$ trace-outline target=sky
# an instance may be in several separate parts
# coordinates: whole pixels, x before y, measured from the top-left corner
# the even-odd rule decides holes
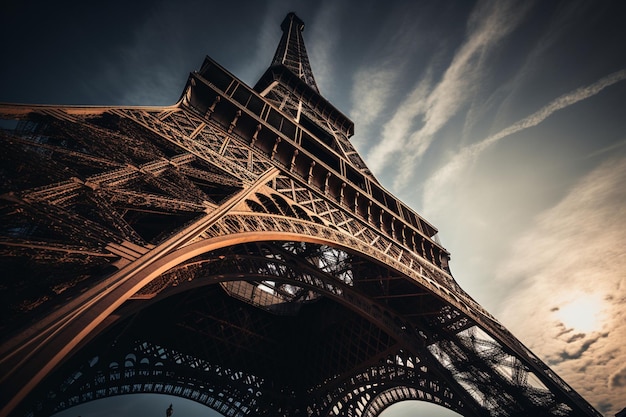
[[[391,0],[253,1],[223,2],[183,0],[177,1],[42,2],[5,0],[0,5],[3,63],[0,67],[0,101],[27,103],[135,105],[168,105],[177,101],[190,71],[197,70],[207,54],[249,85],[253,85],[270,63],[281,35],[279,25],[287,12],[294,11],[306,24],[304,39],[320,93],[356,123],[353,143],[380,183],[437,227],[442,244],[452,253],[451,266],[454,277],[464,289],[604,415],[611,416],[626,406],[626,77],[624,5],[619,1],[534,0],[518,1],[410,1]],[[399,417],[418,412],[419,406],[407,402],[386,413],[383,417]],[[177,416],[198,414],[174,398]],[[449,416],[439,409],[423,415]]]

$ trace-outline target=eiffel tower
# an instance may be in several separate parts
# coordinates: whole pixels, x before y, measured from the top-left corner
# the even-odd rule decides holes
[[[376,416],[393,403],[414,399],[437,404],[465,416],[600,416],[597,411],[457,285],[448,267],[449,254],[436,238],[437,229],[382,187],[351,144],[354,124],[319,93],[302,38],[304,23],[292,12],[282,21],[282,37],[269,68],[252,89],[207,56],[199,71],[191,73],[178,103],[168,107],[97,107],[1,104],[1,196],[2,342],[0,349],[1,416],[44,416],[91,400],[129,393],[161,393],[192,399],[228,416]]]

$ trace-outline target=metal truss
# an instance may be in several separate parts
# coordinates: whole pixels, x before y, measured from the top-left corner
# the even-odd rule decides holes
[[[103,354],[91,357],[79,366],[75,372],[58,381],[56,390],[47,394],[56,396],[53,401],[31,403],[24,413],[31,416],[49,415],[82,403],[112,396],[139,393],[167,394],[189,399],[207,406],[226,416],[247,416],[254,409],[264,389],[264,381],[252,375],[215,365],[199,359],[149,342],[133,341],[133,345],[126,351],[114,348]]]
[[[293,396],[276,400],[286,392],[308,389],[309,393],[325,400],[319,406],[328,408],[325,398],[344,398],[347,407],[357,381],[373,383],[378,387],[412,381],[415,365],[420,362],[422,376],[420,392],[430,392],[433,398],[439,398],[436,381],[425,385],[425,379],[432,378],[423,362],[402,353],[389,355],[397,349],[395,339],[386,334],[380,327],[394,328],[396,333],[401,331],[384,305],[379,305],[375,310],[383,316],[368,321],[352,313],[339,330],[334,326],[333,337],[316,338],[314,344],[326,346],[306,354],[311,359],[297,373],[289,375],[281,380],[301,380],[299,388],[283,386],[276,393],[264,388],[263,395],[270,397],[263,407],[251,411],[252,415],[273,415],[277,412],[286,412],[285,405],[294,401]],[[179,290],[182,285],[198,285],[197,281],[226,280],[244,275],[249,282],[274,283],[275,297],[265,297],[280,303],[294,303],[315,304],[324,301],[318,297],[302,297],[298,288],[316,289],[318,294],[335,294],[353,301],[344,303],[354,308],[354,299],[361,298],[361,305],[366,306],[366,298],[359,294],[347,295],[360,280],[347,273],[355,270],[347,265],[363,262],[329,247],[288,243],[278,245],[267,243],[233,247],[217,253],[206,259],[194,259],[180,269],[194,268],[193,281],[169,282],[170,287]],[[301,362],[299,356],[277,356],[274,349],[287,343],[276,341],[276,334],[266,329],[272,325],[260,319],[258,314],[248,314],[244,324],[237,309],[225,304],[225,300],[203,297],[203,301],[211,305],[198,309],[186,307],[191,311],[186,318],[176,318],[176,326],[192,332],[195,337],[176,336],[181,342],[177,349],[193,349],[196,358],[201,351],[206,358],[216,359],[223,355],[224,348],[206,348],[206,341],[194,335],[204,335],[228,346],[228,358],[219,358],[227,367],[238,366],[237,375],[257,375],[254,381],[268,381],[277,374],[286,373],[295,361]],[[95,363],[91,357],[89,369],[85,370],[85,366],[62,379],[64,383],[49,383],[44,386],[62,387],[57,391],[45,393],[44,397],[56,399],[55,410],[108,394],[113,395],[131,392],[165,392],[209,400],[210,396],[197,387],[193,389],[179,380],[181,374],[175,366],[165,366],[172,378],[168,384],[144,384],[140,382],[147,378],[150,382],[160,374],[144,369],[140,372],[133,371],[135,363],[155,363],[151,361],[136,360],[129,365],[132,369],[122,371],[108,361],[99,361],[103,365],[93,378],[88,376]],[[115,333],[115,345],[128,346],[127,342],[122,343],[121,338],[142,337],[142,325],[138,324]],[[250,298],[244,301],[250,304],[263,307],[272,314],[284,313],[285,309],[277,309],[262,300]],[[233,393],[229,391],[229,402],[251,404]],[[370,368],[353,375],[354,369],[362,368],[368,362],[374,363]],[[177,271],[170,271],[166,280],[182,276]],[[325,380],[324,384],[312,389],[313,380]],[[348,311],[325,312],[346,317]],[[317,415],[332,415],[331,411],[319,409]],[[311,323],[319,322],[318,313],[310,318]],[[195,364],[205,361],[184,356]],[[102,351],[103,341],[95,344],[97,351]],[[284,415],[296,415],[297,402],[290,413]],[[113,376],[103,377],[102,372],[112,372]],[[333,396],[322,393],[333,389]],[[371,322],[386,322],[385,327]],[[236,350],[243,350],[242,356],[237,356]],[[126,380],[119,382],[122,372]],[[161,324],[162,331],[169,331]],[[300,341],[302,335],[294,337]],[[232,291],[235,285],[226,289]],[[269,286],[263,293],[268,294]]]
[[[227,404],[246,404],[250,411],[231,410],[229,415],[299,415],[304,405],[298,402],[298,392],[305,390],[312,401],[306,407],[306,415],[347,415],[352,416],[375,415],[390,404],[390,399],[418,399],[445,406],[465,415],[523,415],[531,410],[538,415],[574,415],[570,406],[559,401],[519,359],[510,355],[504,347],[477,328],[475,324],[430,293],[422,292],[422,319],[408,320],[402,316],[403,305],[389,294],[384,303],[373,301],[380,292],[380,283],[394,281],[393,270],[331,247],[290,242],[266,242],[233,247],[195,258],[164,275],[159,292],[184,292],[184,286],[198,288],[220,281],[229,295],[275,315],[295,316],[323,301],[318,295],[335,299],[358,314],[332,336],[325,332],[307,343],[318,344],[313,352],[298,351],[297,357],[282,354],[276,359],[276,349],[288,343],[271,330],[272,324],[253,314],[243,315],[222,298],[203,297],[203,307],[187,307],[186,317],[175,317],[175,326],[192,333],[176,335],[178,343],[174,350],[195,352],[190,356],[177,353],[193,364],[217,361],[204,369],[229,369],[233,375],[248,375],[250,381],[292,381],[275,392],[266,387],[257,394],[258,404],[240,396],[249,391],[224,388]],[[46,393],[45,397],[55,397],[60,408],[103,396],[134,392],[164,392],[192,399],[196,398],[219,411],[226,410],[223,402],[211,403],[213,385],[199,387],[186,379],[189,372],[168,365],[170,379],[162,383],[142,385],[133,379],[161,381],[153,371],[124,370],[125,380],[117,383],[120,370],[103,362],[115,376],[99,379],[113,382],[113,386],[78,381],[80,388],[70,387],[76,378],[67,375],[63,380],[72,381],[64,392]],[[126,328],[123,333],[114,332],[117,344],[127,346],[128,342],[120,343],[120,337],[144,337],[141,323]],[[306,365],[291,374],[285,369],[300,361],[300,355],[307,357]],[[169,332],[165,319],[156,318],[162,331]],[[327,323],[318,311],[313,319]],[[158,338],[151,343],[162,346],[163,341]],[[301,334],[291,333],[295,340],[301,340]],[[528,384],[529,374],[534,378],[533,384]],[[96,349],[102,350],[102,342],[97,342]],[[346,316],[348,312],[329,314]],[[83,375],[83,370],[72,373]]]
[[[283,65],[300,78],[311,88],[319,93],[308,58],[304,42],[302,36],[302,32],[304,28],[304,22],[293,13],[289,13],[280,26],[283,31],[283,35],[272,61],[272,65]]]
[[[327,401],[309,403],[307,413],[319,415],[362,415],[378,409],[365,406],[380,396],[406,391],[457,410],[474,410],[471,415],[505,415],[516,415],[510,410],[551,409],[570,416],[571,406],[559,401],[547,386],[556,382],[546,379],[531,389],[526,384],[528,374],[536,375],[538,367],[524,350],[501,355],[514,363],[514,380],[485,378],[503,365],[491,365],[482,357],[457,339],[460,333],[479,325],[510,346],[493,343],[503,351],[522,347],[494,319],[460,289],[423,243],[417,247],[414,237],[408,242],[405,233],[379,233],[383,225],[331,198],[286,170],[254,191],[246,193],[247,198],[219,216],[180,250],[185,251],[224,237],[250,235],[252,240],[262,239],[263,235],[278,236],[282,239],[336,246],[333,250],[314,257],[316,264],[302,265],[303,253],[292,253],[291,262],[300,262],[300,269],[292,270],[285,262],[269,261],[267,256],[229,258],[236,270],[229,273],[246,278],[247,286],[229,278],[223,285],[230,295],[272,312],[298,310],[303,303],[319,298],[318,294],[337,299],[363,314],[410,349],[428,344],[432,350],[419,349],[419,355],[429,357],[429,369],[440,367],[436,382],[390,386],[379,381],[376,386],[367,383],[357,395],[353,377],[345,377],[352,394],[344,387],[326,395]],[[136,258],[126,257],[132,263],[150,244],[131,228],[113,205],[123,200],[126,205],[194,212],[217,212],[219,206],[206,200],[221,201],[196,192],[191,180],[176,171],[175,180],[187,187],[186,201],[170,197],[150,198],[153,194],[135,186],[141,181],[166,196],[174,194],[173,183],[159,177],[174,167],[186,166],[199,159],[224,174],[203,176],[192,170],[195,178],[245,187],[264,169],[271,166],[271,158],[254,152],[236,137],[220,134],[218,129],[182,111],[150,111],[115,110],[108,113],[128,117],[186,151],[151,161],[143,154],[144,164],[118,168],[111,162],[109,171],[73,180],[25,190],[11,196],[9,201],[66,224],[76,231],[60,230],[64,236],[78,235],[80,223],[81,238],[91,228],[100,253],[120,251],[124,241],[128,250],[135,244]],[[179,272],[190,267],[183,265],[137,292],[135,298],[152,299],[185,276]],[[392,279],[356,276],[355,264],[371,264],[368,258],[389,269],[382,276],[396,276]],[[71,209],[84,200],[99,209],[105,222],[82,219]],[[425,299],[416,317],[405,299]],[[323,261],[325,271],[303,275],[301,267],[319,268]],[[349,252],[366,257],[358,262],[347,262]],[[221,262],[218,276],[229,276],[227,263]],[[394,310],[373,300],[382,300],[397,305]],[[475,367],[468,370],[458,365],[471,360]],[[529,398],[525,407],[517,404],[522,394]],[[364,286],[357,293],[351,289],[362,279]],[[366,296],[359,292],[377,282]],[[265,296],[253,300],[250,295],[255,291]],[[186,273],[188,283],[199,274]],[[336,267],[340,271],[339,279],[331,274]],[[27,138],[21,138],[21,146],[30,145]],[[507,407],[506,414],[497,414],[501,407]],[[351,366],[356,368],[363,358],[358,358]],[[394,290],[394,281],[405,285]],[[451,397],[464,399],[451,404]],[[374,402],[382,408],[386,401]],[[281,255],[290,254],[284,247]],[[314,390],[307,395],[315,398]],[[420,379],[413,373],[412,380]]]
[[[282,111],[290,116],[297,122],[308,120],[314,124],[307,125],[309,129],[315,129],[318,136],[324,137],[324,142],[337,152],[342,155],[345,160],[371,179],[376,181],[369,169],[349,140],[345,132],[309,105],[303,97],[297,95],[283,84],[278,84],[268,92],[264,97]],[[322,127],[321,131],[318,127]]]
[[[0,132],[0,264],[5,274],[0,293],[3,308],[0,353],[1,415],[42,415],[93,399],[133,392],[161,392],[195,400],[229,416],[375,416],[397,400],[416,399],[441,405],[466,416],[600,416],[594,409],[457,285],[448,268],[449,254],[436,238],[437,229],[379,185],[348,140],[355,126],[318,93],[301,38],[303,23],[291,13],[283,24],[284,34],[272,65],[253,90],[209,58],[190,77],[179,103],[168,107],[88,107],[0,105],[4,128]]]

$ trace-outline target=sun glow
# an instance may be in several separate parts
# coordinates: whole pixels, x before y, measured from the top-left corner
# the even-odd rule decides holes
[[[580,294],[580,295],[566,302],[553,310],[557,319],[568,329],[572,329],[579,332],[587,333],[600,330],[602,326],[602,319],[603,301],[601,296],[596,294]]]

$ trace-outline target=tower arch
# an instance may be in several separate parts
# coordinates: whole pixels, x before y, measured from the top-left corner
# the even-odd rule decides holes
[[[246,415],[264,412],[261,405],[255,411],[249,409],[252,389],[257,397],[276,395],[265,391],[269,385],[280,385],[281,381],[271,381],[250,369],[242,369],[214,362],[199,354],[189,354],[147,339],[131,339],[136,333],[143,334],[142,326],[150,327],[150,321],[162,323],[162,319],[152,317],[151,311],[161,311],[166,317],[179,309],[160,305],[175,297],[230,283],[255,283],[257,289],[266,282],[291,285],[292,295],[296,295],[294,287],[315,291],[316,296],[291,300],[305,310],[310,304],[332,302],[341,306],[333,309],[353,318],[342,330],[356,335],[368,335],[370,346],[359,355],[350,352],[356,345],[347,344],[343,337],[331,341],[336,344],[345,343],[345,347],[332,349],[345,357],[350,357],[349,368],[356,367],[359,371],[344,370],[336,375],[337,364],[326,368],[326,384],[307,386],[313,392],[318,391],[317,400],[307,406],[317,415],[333,415],[334,406],[351,406],[357,393],[372,397],[384,387],[420,377],[423,391],[434,393],[429,398],[456,409],[463,407],[456,389],[447,386],[454,380],[446,381],[431,358],[408,352],[406,347],[413,345],[415,353],[423,342],[418,333],[408,332],[404,320],[382,303],[373,301],[356,289],[361,281],[372,280],[371,273],[378,267],[377,277],[391,273],[386,265],[358,255],[349,255],[340,249],[306,239],[295,241],[291,235],[282,236],[287,240],[263,240],[263,235],[256,234],[211,244],[205,242],[203,249],[190,248],[173,255],[175,266],[153,278],[151,282],[165,276],[161,283],[135,295],[134,300],[146,305],[129,305],[114,312],[118,322],[109,322],[107,327],[116,326],[124,331],[99,327],[96,331],[106,336],[91,335],[96,351],[88,345],[62,369],[71,369],[70,375],[56,375],[44,386],[63,387],[65,391],[39,392],[26,403],[39,404],[40,410],[57,410],[105,396],[133,393],[165,393],[197,401],[227,415]],[[218,290],[212,289],[212,300],[236,299],[235,304],[243,302],[272,316],[288,316],[297,321],[299,312],[294,309],[275,309],[272,304],[255,302],[254,297],[246,299],[231,286],[225,285]],[[345,277],[346,271],[340,261],[358,264],[369,263],[367,268],[354,269],[349,279]],[[229,388],[217,396],[219,384],[225,384],[225,378],[236,378],[239,389]],[[179,273],[183,268],[196,268],[195,276]],[[97,355],[107,344],[113,346],[107,356]],[[368,365],[363,365],[363,360],[373,354],[379,358]],[[220,264],[204,272],[203,267],[208,264]],[[144,274],[149,277],[160,272],[146,270]],[[168,327],[159,325],[156,330],[167,331]],[[233,317],[220,319],[220,323],[227,323]],[[328,262],[323,264],[319,260],[324,257]],[[315,315],[307,320],[317,320]]]
[[[191,398],[220,385],[225,412],[246,415],[322,416],[375,414],[397,396],[422,396],[468,416],[577,415],[599,416],[596,411],[457,284],[447,267],[448,253],[436,238],[437,229],[380,185],[349,141],[354,123],[320,95],[314,80],[302,38],[303,22],[291,13],[282,24],[284,34],[272,64],[252,89],[207,56],[200,70],[191,74],[180,101],[173,106],[151,107],[0,105],[0,115],[16,123],[0,132],[7,168],[0,200],[2,267],[10,277],[3,294],[12,305],[3,325],[11,329],[0,345],[0,417],[28,408],[28,398],[66,386],[89,398],[90,387],[103,383],[104,395],[161,384]],[[104,361],[96,340],[118,349]],[[89,373],[94,378],[73,384]]]

